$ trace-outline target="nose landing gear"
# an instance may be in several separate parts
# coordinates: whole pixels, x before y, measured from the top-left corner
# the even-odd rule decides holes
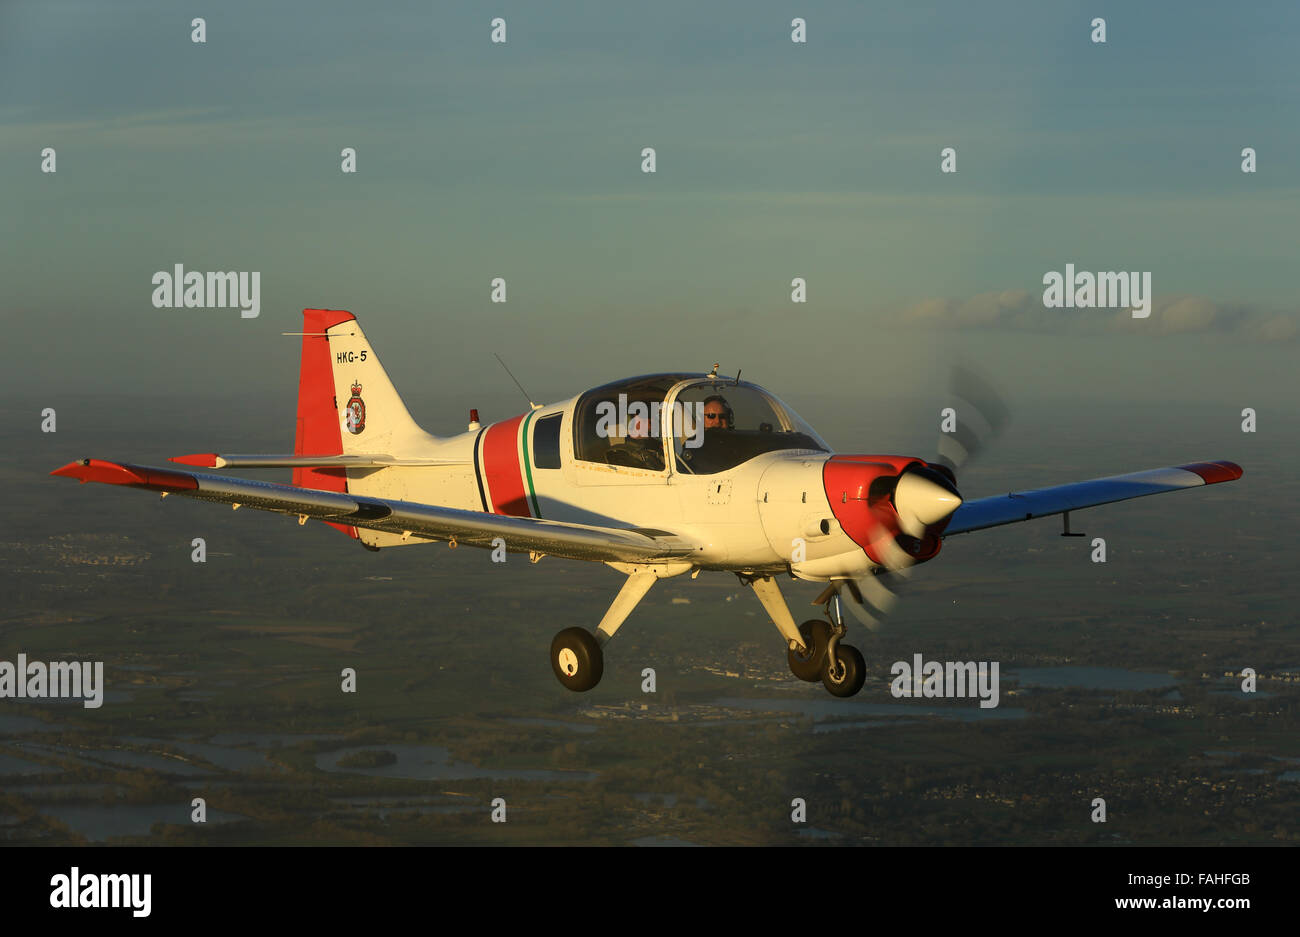
[[[815,642],[809,662],[819,658],[820,664],[818,675],[827,691],[836,697],[847,698],[857,694],[864,684],[866,673],[865,662],[860,652],[853,646],[839,643],[848,630],[843,622],[839,593],[835,590],[827,600],[826,609],[830,623],[815,621],[805,623]],[[813,681],[818,677],[801,676],[799,671],[794,671],[802,679]],[[795,658],[792,650],[790,667],[794,670]],[[822,641],[816,640],[823,635]]]
[[[827,620],[814,619],[797,626],[772,577],[759,574],[740,575],[741,582],[753,589],[787,644],[787,660],[792,673],[801,680],[808,682],[821,681],[829,693],[838,697],[851,697],[860,691],[865,681],[866,671],[864,659],[856,648],[839,643],[847,631],[843,619],[839,589],[845,581],[837,581],[828,586],[823,598],[819,597],[814,604],[825,604]]]

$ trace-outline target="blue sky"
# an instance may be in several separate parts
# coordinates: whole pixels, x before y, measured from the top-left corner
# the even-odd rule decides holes
[[[1167,393],[1213,396],[1226,384],[1279,404],[1294,399],[1297,199],[1300,15],[1293,4],[944,3],[875,10],[856,3],[223,3],[183,10],[168,2],[75,3],[52,0],[0,5],[1,313],[16,347],[37,349],[8,368],[26,390],[160,385],[199,395],[231,386],[281,395],[296,382],[296,348],[278,333],[296,329],[304,305],[346,308],[357,314],[398,382],[452,387],[483,379],[500,351],[537,397],[561,397],[625,373],[732,365],[785,394],[810,384],[858,395],[935,376],[937,359],[959,350],[1033,393],[1122,398]],[[1140,327],[1107,311],[1041,309],[1041,276],[1069,262],[1084,270],[1152,270],[1158,313]],[[150,276],[179,262],[193,270],[260,270],[262,316],[243,321],[235,310],[153,309]],[[808,278],[809,304],[789,303],[791,277]],[[509,303],[488,303],[490,279],[507,278]],[[358,148],[358,174],[339,172],[341,147]],[[506,17],[509,42],[489,43],[489,19]],[[57,148],[58,173],[38,172],[41,147]],[[941,147],[957,148],[958,173],[938,172]],[[1241,147],[1258,150],[1260,172],[1239,172]],[[208,43],[191,44],[189,19],[206,16]],[[789,42],[791,17],[808,20],[808,44]],[[640,173],[641,147],[657,148],[658,173]],[[1107,18],[1107,43],[1088,40],[1094,16]],[[993,314],[964,314],[1016,290]],[[1212,359],[1220,387],[1198,379]]]

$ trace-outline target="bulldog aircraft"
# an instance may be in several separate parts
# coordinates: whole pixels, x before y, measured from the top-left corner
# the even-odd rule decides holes
[[[786,644],[793,674],[843,698],[858,693],[866,676],[863,658],[844,638],[844,608],[872,629],[878,626],[911,566],[934,559],[947,536],[1053,515],[1069,513],[1086,507],[1238,479],[1243,471],[1232,462],[1201,462],[965,501],[957,489],[955,470],[1006,417],[995,397],[971,378],[951,414],[954,433],[941,436],[941,456],[933,461],[908,456],[836,454],[791,408],[759,386],[713,373],[668,373],[633,377],[482,427],[474,410],[466,433],[435,438],[414,423],[353,314],[309,308],[304,311],[295,448],[292,455],[186,455],[170,459],[188,466],[222,469],[281,467],[292,469],[292,486],[207,473],[82,458],[54,471],[55,475],[270,511],[326,522],[369,549],[438,541],[519,552],[606,563],[627,577],[597,628],[566,627],[551,642],[554,675],[571,691],[591,690],[604,673],[602,649],[657,580],[704,571],[731,572],[753,589]],[[827,584],[817,600],[827,616],[797,624],[778,588],[777,575]]]

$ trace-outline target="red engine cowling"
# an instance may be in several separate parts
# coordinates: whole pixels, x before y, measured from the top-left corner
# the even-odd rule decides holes
[[[938,554],[942,544],[941,535],[951,516],[951,511],[938,521],[925,527],[924,534],[918,538],[903,532],[894,500],[895,489],[900,478],[908,469],[923,474],[928,478],[940,477],[945,485],[949,476],[923,460],[912,457],[872,455],[838,455],[830,458],[823,467],[823,482],[828,501],[843,530],[876,564],[889,565],[877,545],[886,537],[898,545],[913,563],[928,561]],[[955,496],[955,486],[948,486]]]

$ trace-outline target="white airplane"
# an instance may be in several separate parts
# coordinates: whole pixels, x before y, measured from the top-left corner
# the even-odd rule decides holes
[[[467,432],[436,438],[414,423],[353,314],[309,308],[304,313],[295,449],[292,455],[188,455],[170,461],[218,469],[288,467],[294,472],[291,486],[222,475],[86,459],[60,467],[56,475],[177,495],[324,521],[370,549],[438,541],[528,553],[534,562],[545,555],[607,563],[627,578],[596,630],[566,627],[552,641],[551,664],[559,682],[574,692],[592,689],[603,675],[603,647],[657,580],[706,570],[731,572],[752,588],[787,645],[794,675],[844,698],[859,692],[865,678],[864,658],[844,638],[844,607],[873,630],[894,599],[896,581],[938,554],[946,536],[1057,514],[1065,514],[1085,507],[1238,479],[1242,468],[1226,460],[1162,468],[963,502],[953,472],[983,434],[995,433],[1002,419],[996,404],[956,407],[957,433],[940,439],[951,451],[931,463],[915,457],[835,454],[810,426],[777,398],[754,384],[712,373],[654,374],[619,381],[484,427],[473,410]],[[797,625],[777,586],[777,575],[827,584],[817,600],[828,616]]]

